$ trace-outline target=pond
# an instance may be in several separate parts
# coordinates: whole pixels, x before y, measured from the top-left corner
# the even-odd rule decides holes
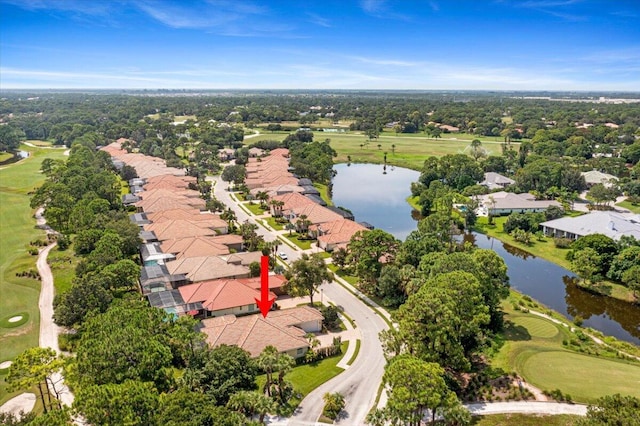
[[[539,302],[571,319],[578,316],[584,319],[583,325],[600,331],[607,335],[640,345],[640,307],[619,300],[590,293],[580,288],[576,285],[574,273],[557,265],[483,234],[473,233],[466,233],[463,238],[481,248],[493,250],[503,258],[507,266],[511,286],[520,292],[528,295]]]
[[[577,287],[574,282],[575,274],[559,266],[482,234],[468,233],[464,238],[482,248],[494,250],[505,260],[511,285],[515,289],[530,296],[550,308],[572,319],[576,316],[582,317],[585,325],[622,340],[640,344],[640,308],[618,300],[592,294]],[[412,170],[387,166],[385,175],[382,165],[364,164],[339,164],[333,168],[338,172],[333,181],[333,200],[336,205],[350,209],[354,214],[357,221],[365,221],[392,234],[397,238],[404,240],[409,233],[416,228],[416,222],[412,217],[412,208],[405,202],[410,193],[410,184],[418,179],[419,173]]]
[[[337,174],[333,179],[332,198],[334,204],[351,210],[358,222],[364,221],[392,234],[399,239],[404,240],[408,234],[416,228],[416,223],[411,217],[412,208],[405,200],[411,195],[410,188],[411,182],[417,181],[420,173],[413,170],[397,167],[369,164],[338,164],[333,167]]]

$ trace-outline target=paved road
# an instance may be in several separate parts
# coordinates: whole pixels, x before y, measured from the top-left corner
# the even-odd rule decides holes
[[[50,347],[59,353],[58,336],[62,329],[53,322],[53,301],[55,293],[54,282],[51,270],[47,261],[48,253],[57,245],[54,243],[48,246],[40,252],[36,263],[38,271],[41,277],[41,290],[39,298],[40,322],[39,347]],[[52,376],[52,381],[59,396],[63,404],[69,406],[73,403],[74,397],[64,382],[62,375],[57,373]],[[47,233],[52,232],[50,228],[45,225],[45,221],[42,215],[43,210],[39,209],[36,213],[36,219],[38,226],[44,228]]]
[[[336,282],[321,286],[324,295],[338,305],[343,307],[345,311],[354,321],[361,334],[361,346],[358,358],[349,368],[338,376],[314,390],[303,400],[295,414],[287,423],[291,425],[313,425],[320,416],[324,403],[321,397],[328,392],[339,392],[344,395],[346,403],[344,412],[345,416],[336,424],[353,425],[364,424],[364,420],[375,401],[383,372],[385,361],[378,337],[379,332],[389,327],[385,321],[359,299]],[[254,219],[238,206],[231,198],[226,183],[215,177],[214,196],[234,210],[240,223],[246,220],[255,224]],[[285,244],[281,244],[279,250],[286,253],[290,261],[298,260],[302,251],[295,250]],[[257,232],[268,241],[276,239],[276,233],[261,226]]]
[[[465,404],[465,406],[472,414],[477,415],[506,414],[512,413],[533,414],[542,414],[555,415],[564,414],[579,415],[583,416],[587,414],[587,405],[550,402],[542,402],[530,401],[526,402],[520,401],[512,401],[510,402],[503,402],[481,403]]]
[[[339,392],[345,397],[346,405],[344,411],[344,416],[335,424],[352,425],[361,425],[370,409],[373,407],[384,369],[385,361],[378,337],[379,332],[389,327],[385,321],[366,305],[337,283],[333,282],[322,286],[325,295],[335,303],[343,307],[345,312],[353,319],[362,336],[360,351],[358,357],[351,367],[341,374],[313,391],[301,403],[299,408],[291,419],[289,425],[315,424],[324,405],[322,398],[326,392]]]

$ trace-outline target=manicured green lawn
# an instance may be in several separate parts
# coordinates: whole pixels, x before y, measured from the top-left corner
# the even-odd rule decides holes
[[[292,382],[296,391],[300,393],[303,397],[316,388],[327,381],[341,373],[343,369],[337,366],[343,355],[340,355],[329,358],[327,358],[316,363],[302,365],[295,368],[285,377]],[[349,343],[344,342],[341,347],[344,355]]]
[[[502,137],[487,137],[465,134],[444,134],[439,138],[429,138],[424,133],[418,134],[397,134],[392,131],[383,131],[378,139],[369,141],[365,135],[359,132],[339,133],[330,133],[314,132],[314,139],[319,141],[327,138],[331,140],[331,145],[336,151],[338,155],[334,160],[335,163],[347,163],[349,155],[352,163],[373,163],[382,164],[384,160],[384,153],[387,152],[387,164],[419,170],[421,169],[425,159],[431,156],[438,156],[461,153],[469,146],[471,140],[480,138],[484,148],[488,150],[490,154],[499,155],[501,151]],[[247,143],[254,143],[261,140],[273,140],[282,141],[290,132],[275,132],[273,133],[265,133],[255,138],[249,139]],[[518,149],[519,143],[512,143],[513,149]]]
[[[328,206],[332,206],[334,205],[330,196],[328,192],[328,188],[327,185],[316,183],[314,183],[313,186],[320,191],[320,197],[326,202]]]
[[[312,244],[313,240],[303,240],[298,238],[297,234],[293,233],[290,237],[289,234],[283,235],[283,237],[284,237],[297,246],[303,250],[310,249]]]
[[[610,394],[617,393],[640,397],[640,366],[628,364],[612,360],[606,360],[590,356],[560,350],[541,352],[528,355],[522,362],[522,375],[528,379],[533,385],[546,389],[553,389],[558,388],[572,396],[575,400],[580,401],[594,402],[597,398]]]
[[[619,393],[640,397],[640,364],[627,362],[616,359],[590,355],[567,349],[563,342],[576,341],[577,336],[562,326],[542,317],[520,311],[516,311],[506,304],[502,304],[506,313],[505,321],[504,344],[492,358],[492,366],[503,369],[508,372],[515,371],[533,385],[543,390],[560,389],[564,394],[568,394],[577,402],[592,402],[604,395]],[[588,344],[594,345],[589,339]]]
[[[277,231],[279,230],[283,230],[284,228],[283,224],[277,222],[275,218],[273,217],[269,217],[265,219],[266,223],[272,228]]]
[[[300,402],[307,395],[316,388],[345,370],[336,366],[340,361],[346,352],[348,346],[348,342],[341,343],[342,354],[327,358],[320,361],[309,364],[304,364],[293,368],[285,377],[292,384],[296,394],[300,396],[299,398],[294,396],[289,402],[290,406],[289,408],[294,409]],[[266,375],[263,374],[256,377],[256,382],[258,389],[262,389],[266,381]],[[292,414],[288,412],[284,414]]]
[[[616,204],[616,205],[620,207],[625,208],[636,214],[640,213],[640,205],[634,205],[630,202],[625,200],[621,202]]]
[[[75,269],[81,259],[73,254],[73,245],[70,245],[70,247],[63,251],[59,250],[57,247],[51,250],[48,257],[48,262],[50,265],[54,279],[54,283],[55,289],[57,294],[67,292],[71,286],[73,278],[75,277]]]
[[[13,156],[13,154],[6,152],[0,152],[0,162],[2,162],[11,159]]]
[[[577,423],[577,420],[581,418],[581,416],[569,415],[538,415],[516,414],[496,414],[498,415],[493,415],[474,417],[472,425],[477,426],[538,426],[542,425],[549,426],[571,426]]]
[[[265,214],[265,212],[268,212],[268,208],[267,210],[262,209],[259,203],[253,203],[255,204],[247,203],[243,203],[243,206],[249,210],[253,215],[259,216]]]
[[[36,257],[28,254],[27,250],[30,241],[44,238],[44,232],[35,228],[34,212],[29,206],[29,197],[28,193],[44,181],[44,177],[39,171],[43,158],[64,158],[63,150],[39,149],[22,145],[20,149],[33,152],[32,156],[17,163],[5,166],[0,171],[0,245],[0,311],[3,317],[22,312],[28,312],[30,320],[22,326],[10,329],[0,328],[0,362],[10,360],[27,348],[38,345],[39,316],[38,303],[40,284],[38,280],[16,276],[16,273],[31,269],[36,270]],[[4,380],[0,380],[0,405],[17,393],[8,393]]]

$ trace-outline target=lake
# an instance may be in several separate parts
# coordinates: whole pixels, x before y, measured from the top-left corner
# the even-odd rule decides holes
[[[578,315],[584,319],[583,325],[590,327],[622,340],[640,344],[640,308],[631,304],[614,299],[592,294],[577,287],[574,282],[575,274],[559,266],[482,234],[468,233],[463,237],[481,248],[492,249],[504,259],[508,269],[508,273],[512,287],[571,319]],[[357,221],[365,221],[392,234],[399,239],[404,240],[408,233],[416,229],[416,222],[412,217],[412,209],[405,200],[410,194],[410,184],[418,180],[419,172],[402,168],[386,166],[386,175],[382,165],[364,164],[339,164],[333,168],[338,172],[333,181],[333,200],[336,205],[350,209],[354,214]]]
[[[333,167],[337,174],[333,179],[332,198],[335,205],[344,207],[352,211],[357,222],[366,221],[376,227],[392,234],[399,239],[404,240],[408,234],[416,228],[416,223],[411,217],[412,209],[405,199],[411,195],[410,184],[418,179],[420,172],[403,168],[370,164],[339,164]]]

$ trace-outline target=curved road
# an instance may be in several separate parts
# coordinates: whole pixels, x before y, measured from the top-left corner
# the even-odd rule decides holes
[[[39,298],[40,322],[39,347],[50,347],[59,353],[58,336],[61,332],[61,328],[53,322],[53,301],[55,293],[54,282],[51,270],[47,261],[48,253],[57,245],[54,243],[40,251],[36,265],[41,278],[41,290]],[[60,399],[64,405],[71,406],[74,399],[73,395],[65,384],[61,372],[52,375],[51,379],[55,388],[54,392],[57,391]],[[45,230],[48,234],[53,232],[45,223],[44,217],[42,215],[43,209],[38,209],[36,216],[37,225]]]
[[[334,282],[321,287],[326,297],[339,306],[353,319],[361,334],[362,339],[359,355],[354,363],[341,374],[312,391],[301,403],[289,422],[290,425],[315,425],[324,405],[322,398],[326,392],[340,392],[345,398],[344,416],[336,423],[347,425],[364,424],[365,417],[374,404],[384,369],[385,361],[378,337],[379,332],[387,328],[387,323],[365,304],[339,284]],[[237,205],[226,190],[227,184],[215,176],[214,196],[235,211],[239,223],[246,221],[256,223],[254,219]],[[290,261],[297,260],[302,253],[283,243],[278,250],[286,252]],[[268,241],[276,240],[276,233],[259,226],[258,233]]]

